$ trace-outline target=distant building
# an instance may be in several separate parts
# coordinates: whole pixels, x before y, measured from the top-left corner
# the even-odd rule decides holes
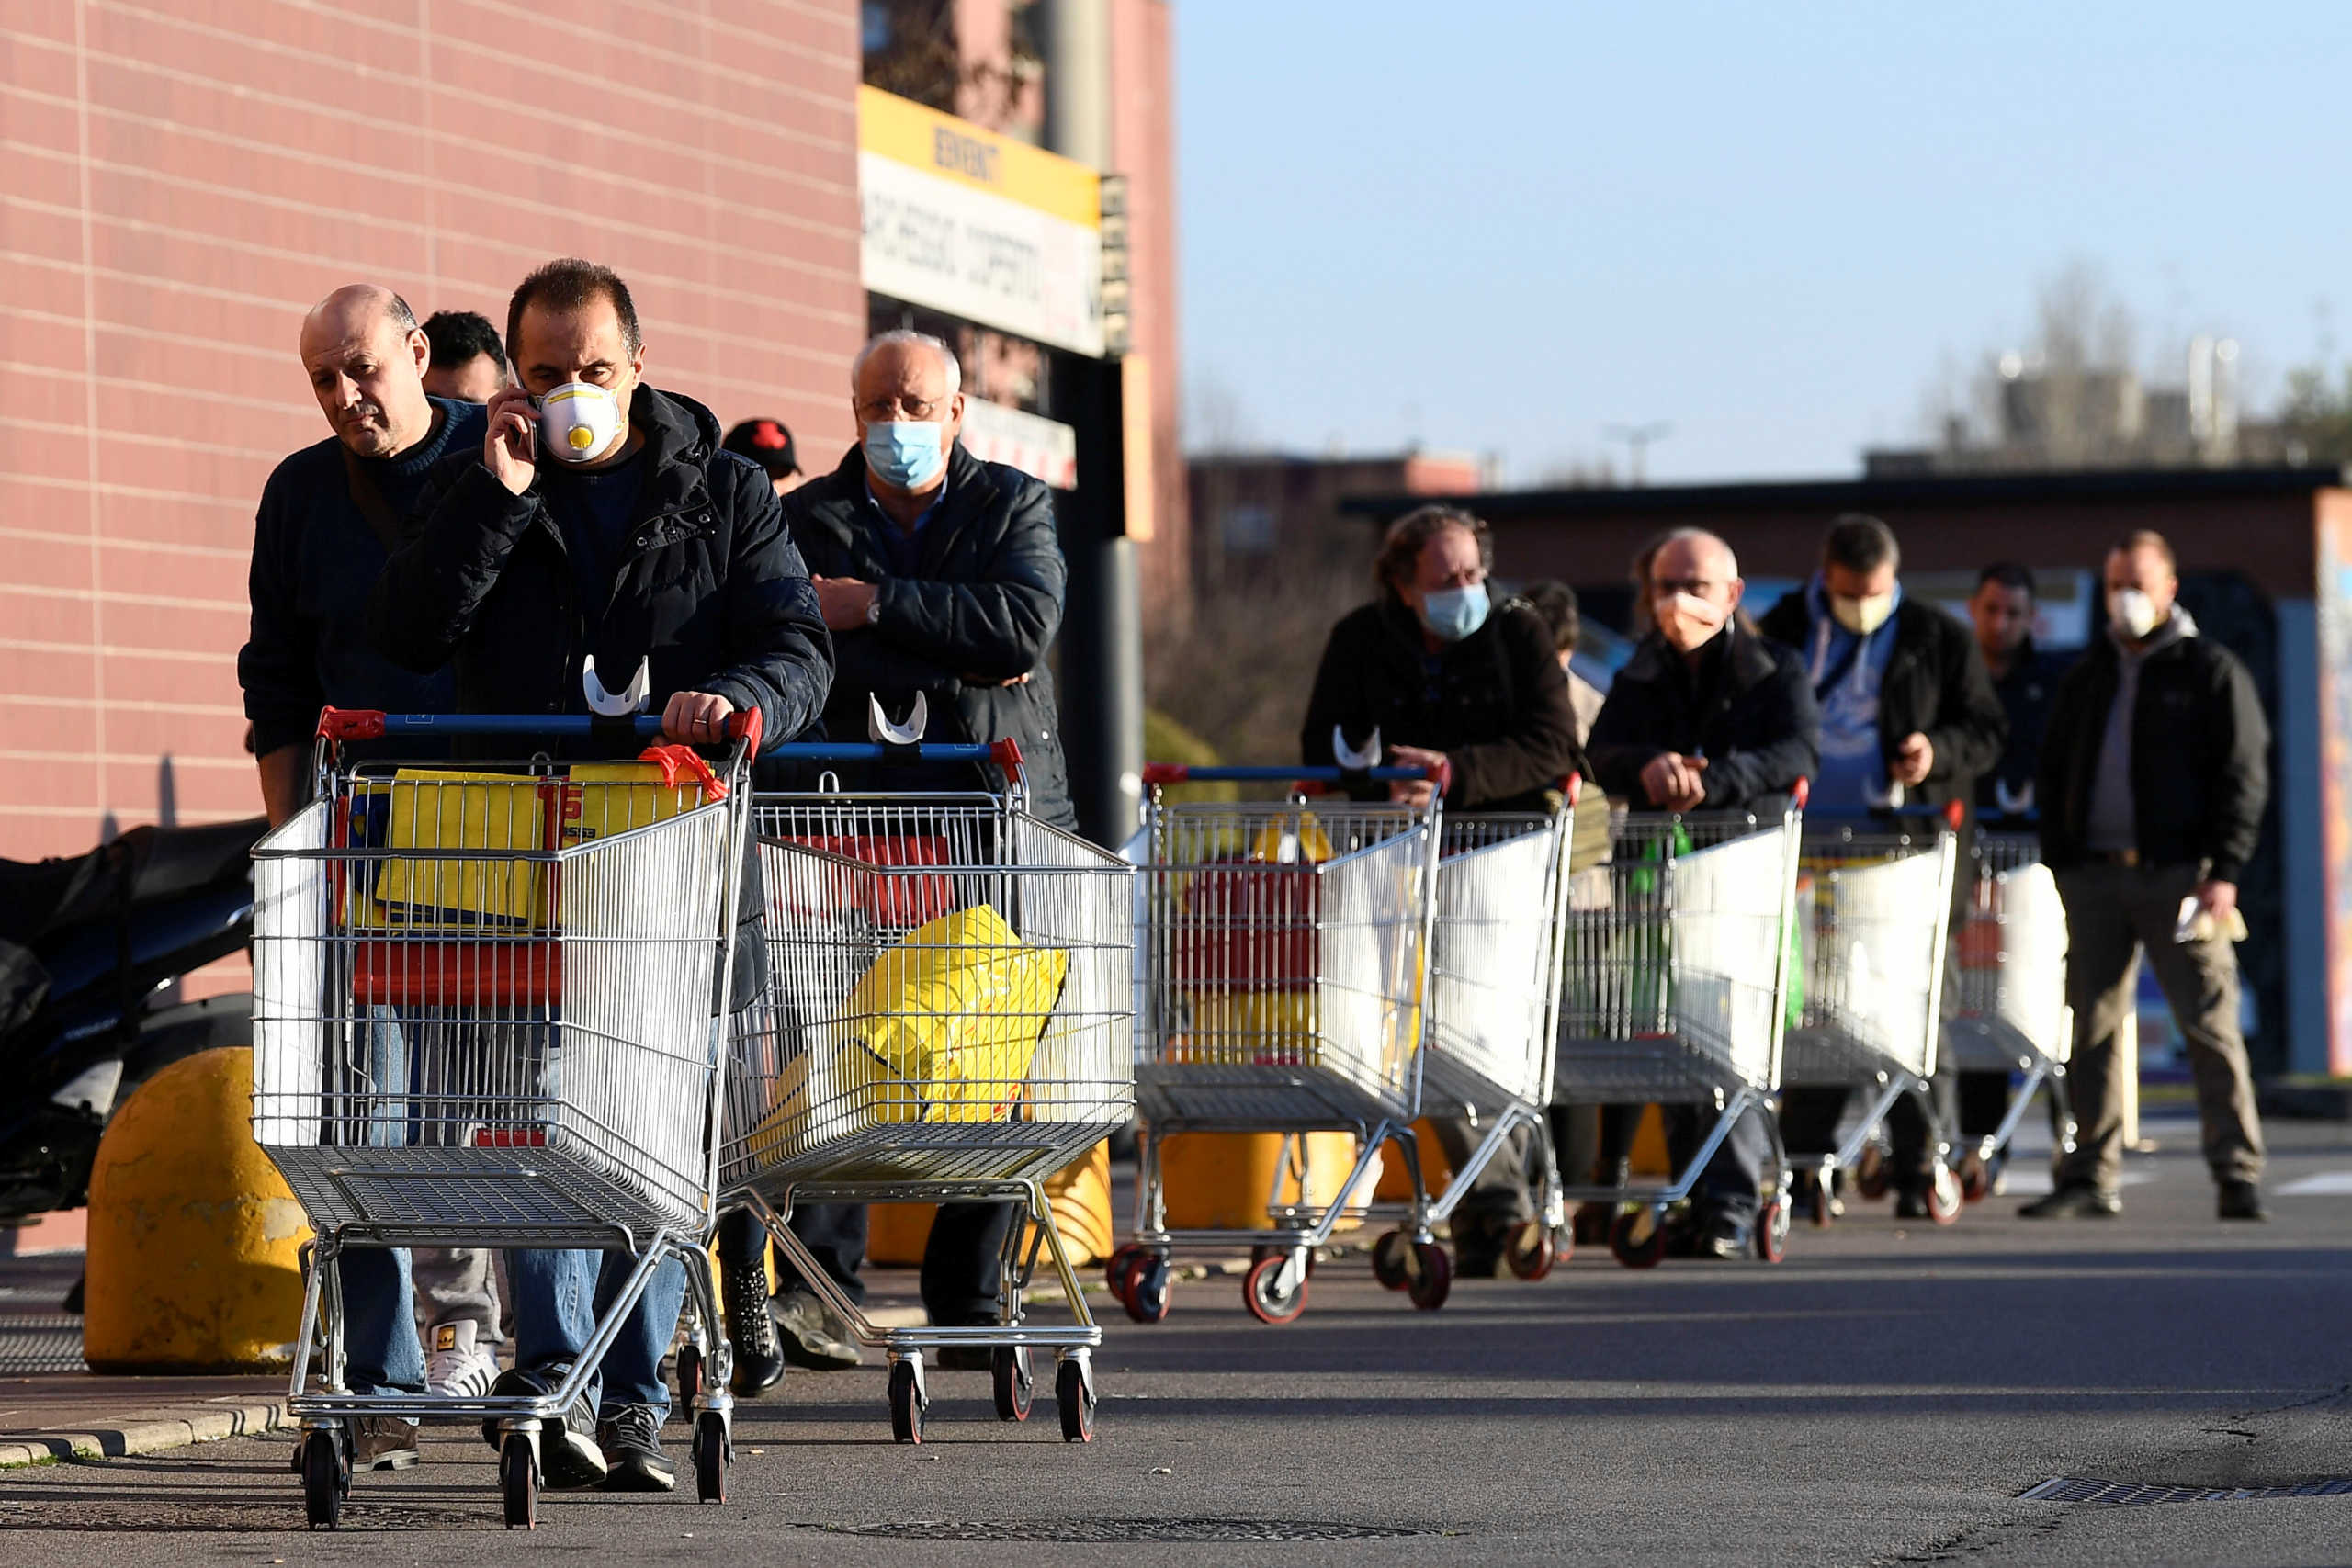
[[[1359,574],[1367,557],[1363,524],[1340,513],[1340,499],[1351,495],[1431,496],[1476,492],[1493,481],[1490,463],[1467,454],[1412,451],[1395,455],[1318,457],[1275,454],[1216,454],[1194,456],[1189,462],[1193,581],[1196,593],[1216,593],[1234,581],[1261,580],[1273,565],[1333,565]]]

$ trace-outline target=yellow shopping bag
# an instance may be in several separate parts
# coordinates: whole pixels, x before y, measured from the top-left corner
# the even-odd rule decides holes
[[[402,768],[355,802],[354,842],[393,850],[453,849],[513,852],[515,858],[452,860],[394,858],[382,863],[369,898],[357,900],[356,924],[429,926],[527,925],[541,916],[541,865],[524,857],[545,847],[546,813],[540,780],[515,775]],[[366,821],[357,819],[361,802],[368,807]]]

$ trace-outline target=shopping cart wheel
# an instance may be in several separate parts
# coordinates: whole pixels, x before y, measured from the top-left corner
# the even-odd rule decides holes
[[[1371,1268],[1376,1281],[1385,1288],[1393,1291],[1403,1291],[1409,1281],[1411,1270],[1409,1259],[1410,1246],[1401,1231],[1392,1230],[1382,1235],[1375,1242],[1371,1252]]]
[[[901,1443],[921,1444],[928,1401],[919,1365],[911,1359],[900,1359],[891,1363],[888,1392],[893,1438]]]
[[[1307,1281],[1303,1271],[1284,1284],[1283,1275],[1288,1258],[1287,1250],[1260,1249],[1261,1254],[1246,1274],[1243,1292],[1245,1305],[1252,1315],[1268,1325],[1282,1325],[1295,1321],[1305,1312],[1307,1300]]]
[[[1034,1381],[1029,1352],[1025,1347],[1000,1346],[993,1348],[991,1368],[996,1411],[1001,1420],[1017,1422],[1028,1419],[1033,1406]]]
[[[332,1429],[312,1429],[304,1436],[300,1463],[308,1524],[311,1529],[334,1529],[338,1526],[340,1508],[349,1485],[348,1472],[344,1468],[339,1434]]]
[[[1785,1194],[1764,1205],[1756,1224],[1754,1236],[1758,1255],[1765,1263],[1777,1264],[1784,1260],[1792,1224],[1792,1209]]]
[[[692,1447],[692,1459],[695,1470],[697,1496],[703,1503],[724,1503],[726,1499],[726,1470],[730,1450],[726,1417],[718,1411],[704,1411],[696,1419]]]
[[[1414,1276],[1407,1286],[1408,1297],[1416,1307],[1424,1310],[1435,1310],[1442,1306],[1450,1295],[1452,1278],[1452,1260],[1443,1247],[1432,1242],[1415,1244],[1412,1248]]]
[[[1637,1269],[1654,1268],[1664,1258],[1668,1235],[1662,1216],[1651,1209],[1635,1208],[1621,1211],[1611,1224],[1609,1237],[1610,1253],[1624,1267]]]
[[[690,1342],[679,1348],[675,1361],[675,1373],[678,1394],[678,1407],[682,1412],[695,1409],[702,1394],[704,1364],[700,1348]]]
[[[1950,1167],[1939,1163],[1936,1167],[1927,1196],[1929,1216],[1937,1226],[1948,1226],[1956,1223],[1966,1202],[1961,1179]]]
[[[1069,1442],[1091,1442],[1094,1433],[1094,1418],[1097,1398],[1091,1372],[1091,1363],[1077,1357],[1061,1359],[1057,1368],[1056,1394],[1063,1438]]]
[[[1150,1255],[1148,1249],[1129,1243],[1115,1249],[1105,1262],[1105,1280],[1114,1295],[1124,1303],[1129,1288],[1128,1277],[1131,1271]]]
[[[1253,1247],[1251,1257],[1253,1265],[1267,1256],[1286,1256],[1290,1248],[1261,1245]],[[1310,1280],[1314,1277],[1319,1258],[1317,1249],[1310,1247],[1306,1250],[1306,1275]]]
[[[1512,1274],[1521,1280],[1533,1281],[1546,1278],[1573,1245],[1573,1239],[1555,1232],[1541,1222],[1532,1220],[1521,1223],[1512,1229],[1503,1254],[1505,1263]]]
[[[1990,1194],[1995,1173],[1984,1159],[1973,1151],[1963,1157],[1959,1169],[1959,1177],[1962,1200],[1969,1204],[1978,1203]]]
[[[500,1475],[505,1528],[510,1529],[535,1529],[537,1481],[537,1465],[531,1437],[524,1432],[507,1433],[501,1449]]]
[[[1866,1200],[1876,1201],[1884,1198],[1891,1189],[1891,1177],[1884,1150],[1873,1143],[1865,1145],[1858,1160],[1855,1171],[1855,1185],[1860,1195]]]
[[[1120,1299],[1132,1321],[1150,1325],[1163,1320],[1171,1305],[1172,1280],[1169,1260],[1156,1254],[1146,1253],[1126,1273],[1126,1290]]]

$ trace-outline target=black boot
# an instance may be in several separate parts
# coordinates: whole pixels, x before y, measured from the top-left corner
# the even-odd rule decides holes
[[[764,1259],[756,1258],[746,1262],[729,1262],[721,1268],[721,1285],[726,1330],[734,1350],[732,1390],[740,1397],[755,1397],[775,1385],[784,1375],[786,1361],[768,1307],[767,1280]]]

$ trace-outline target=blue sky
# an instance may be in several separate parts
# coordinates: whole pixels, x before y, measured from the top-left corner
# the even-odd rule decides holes
[[[1498,0],[1176,0],[1182,278],[1188,433],[1303,450],[1434,447],[1500,452],[1510,483],[1609,453],[1604,425],[1669,419],[1674,432],[1650,452],[1652,480],[1852,474],[1863,445],[1917,439],[1926,395],[1944,373],[2028,338],[2037,288],[2070,265],[2089,265],[2139,321],[2141,362],[2167,378],[2189,333],[2218,330],[2241,339],[2252,400],[2270,397],[2286,369],[2318,357],[2330,308],[2338,360],[2352,349],[2351,7],[2328,5],[1715,5]]]

